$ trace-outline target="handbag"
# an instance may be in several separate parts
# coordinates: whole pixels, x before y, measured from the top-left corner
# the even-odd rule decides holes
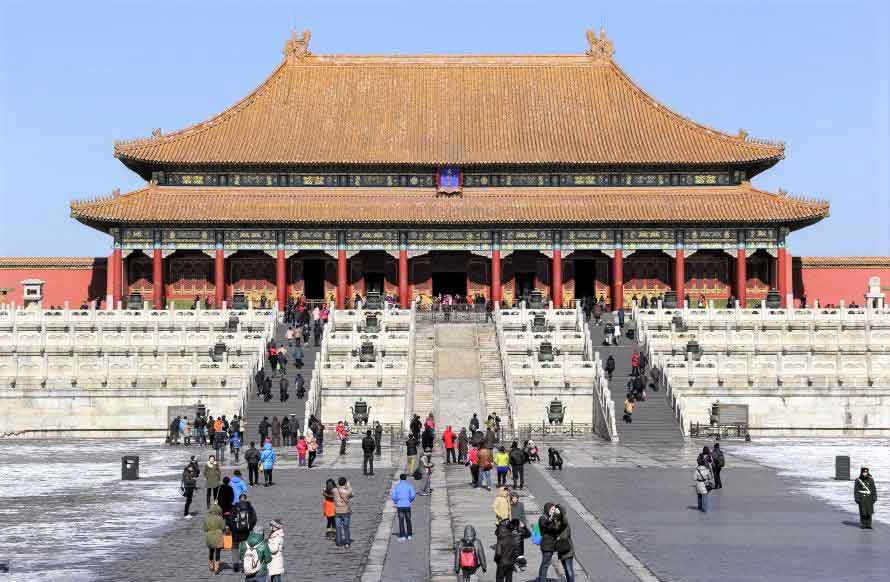
[[[227,550],[231,550],[233,546],[233,538],[231,530],[228,528],[226,528],[223,537],[223,548],[221,549]]]
[[[531,539],[532,543],[536,545],[540,545],[542,540],[539,524],[535,523],[533,526],[531,533]]]

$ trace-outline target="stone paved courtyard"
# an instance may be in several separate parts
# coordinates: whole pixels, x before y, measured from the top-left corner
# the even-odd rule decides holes
[[[710,513],[696,512],[690,474],[701,443],[646,451],[619,445],[577,440],[548,443],[564,450],[566,470],[553,473],[541,465],[526,468],[528,488],[521,493],[531,523],[547,500],[561,503],[570,517],[576,551],[576,580],[641,581],[849,580],[868,581],[886,580],[884,564],[889,527],[877,521],[874,532],[859,531],[853,503],[837,507],[813,494],[797,478],[758,463],[750,444],[724,443],[729,452],[723,490],[713,493]],[[117,482],[120,446],[97,443],[90,446],[13,443],[0,455],[0,473],[6,486],[0,524],[5,559],[20,550],[24,557],[3,580],[28,580],[39,570],[47,580],[209,580],[203,536],[203,489],[196,494],[192,520],[182,520],[176,468],[193,452],[203,458],[207,452],[142,443],[123,446],[137,450],[143,459],[143,479],[135,483]],[[468,470],[458,465],[443,466],[437,449],[433,496],[418,498],[414,508],[415,538],[406,544],[395,541],[397,526],[389,492],[403,464],[402,450],[387,445],[372,478],[362,476],[359,446],[355,441],[343,458],[330,448],[311,472],[297,466],[291,450],[282,451],[274,488],[254,487],[249,493],[263,528],[274,517],[285,522],[287,581],[453,581],[451,548],[466,524],[473,524],[484,543],[489,561],[493,559],[493,493],[470,489]],[[325,540],[320,491],[325,478],[346,476],[356,489],[352,530],[355,542],[351,550],[341,550]],[[50,469],[34,463],[39,446],[69,468],[59,484]],[[533,581],[541,558],[536,546],[527,541],[528,569],[513,578],[521,582]],[[786,442],[784,452],[805,458],[814,452]],[[224,553],[225,570],[217,579],[243,580],[229,569],[230,557]],[[33,530],[39,536],[30,554],[27,538]],[[550,580],[562,580],[562,571],[551,567]],[[478,581],[494,580],[494,565]],[[74,531],[58,523],[60,518],[76,525]],[[879,489],[885,475],[877,470]]]

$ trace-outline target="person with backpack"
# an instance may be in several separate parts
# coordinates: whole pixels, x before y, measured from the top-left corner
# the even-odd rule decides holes
[[[272,444],[268,442],[264,444],[262,453],[260,455],[260,461],[263,465],[264,479],[264,486],[267,487],[274,485],[272,478],[273,467],[276,459],[276,455],[274,450]]]
[[[725,465],[725,459],[723,451],[720,447],[719,443],[715,443],[712,454],[712,469],[714,484],[714,489],[721,489],[722,487],[721,473],[722,469]]]
[[[397,510],[399,527],[399,532],[398,541],[403,542],[407,540],[411,540],[413,536],[411,517],[411,508],[412,504],[416,498],[416,492],[414,486],[407,481],[408,475],[405,473],[401,473],[399,481],[393,489],[391,494],[391,498],[395,505]]]
[[[250,487],[258,484],[259,478],[259,471],[260,453],[256,448],[256,444],[252,441],[249,446],[249,448],[245,453],[245,460],[248,466],[249,482]]]
[[[509,459],[513,483],[513,489],[524,489],[524,466],[529,460],[524,448],[518,446],[518,441],[512,441],[511,448],[509,455]]]
[[[268,565],[273,560],[267,543],[260,532],[251,532],[245,541],[240,542],[238,551],[239,556],[243,563],[243,570],[245,575],[244,582],[266,582],[268,571]]]
[[[191,519],[192,517],[189,512],[196,486],[197,475],[193,467],[190,462],[185,468],[182,473],[181,490],[182,495],[185,497],[184,516],[185,519]]]
[[[221,473],[219,465],[216,462],[214,455],[210,455],[206,464],[204,472],[206,484],[206,508],[210,509],[211,500],[216,501],[219,492],[221,480]]]
[[[249,540],[250,537],[257,536],[262,540],[262,534],[251,532],[256,524],[257,518],[256,513],[252,505],[247,499],[246,493],[242,493],[238,498],[239,501],[232,507],[230,522],[230,529],[232,533],[233,545],[232,551],[233,559],[233,571],[237,573],[239,570],[241,560],[244,555],[244,542]],[[245,568],[245,576],[247,572]]]
[[[457,462],[462,464],[466,463],[469,446],[469,441],[466,429],[462,427],[457,437]]]
[[[469,424],[470,433],[475,434],[475,432],[479,430],[480,424],[479,420],[476,413],[474,413],[471,418]]]
[[[268,564],[268,568],[269,582],[281,582],[285,572],[283,552],[284,546],[284,532],[282,524],[279,520],[273,520],[269,523],[270,531],[267,541],[267,543],[271,558]]]
[[[377,445],[375,439],[372,435],[372,431],[370,429],[366,431],[366,435],[361,442],[361,446],[363,453],[363,474],[366,476],[374,476],[374,455]]]
[[[339,477],[337,486],[333,492],[335,511],[336,545],[340,547],[350,548],[352,542],[351,533],[351,500],[353,496],[353,491],[351,485],[345,477]]]
[[[877,501],[877,492],[874,480],[867,467],[861,467],[860,475],[854,483],[854,500],[859,507],[860,523],[860,529],[872,529],[872,518],[874,511],[874,506]]]
[[[471,525],[465,526],[463,537],[455,543],[454,550],[454,557],[455,559],[454,570],[461,578],[462,582],[469,582],[472,576],[480,567],[484,573],[487,572],[487,565],[484,548],[481,541],[477,538],[475,530]]]

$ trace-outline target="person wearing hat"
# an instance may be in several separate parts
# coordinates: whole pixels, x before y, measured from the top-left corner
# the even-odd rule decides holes
[[[877,493],[875,483],[867,467],[862,467],[860,475],[854,483],[854,499],[859,506],[860,524],[860,529],[872,529],[872,516],[874,512],[874,506],[877,500]]]
[[[268,549],[271,555],[271,560],[268,564],[267,568],[270,582],[281,582],[285,571],[283,554],[284,542],[284,532],[282,524],[279,520],[273,520],[269,523],[270,533],[267,542]]]

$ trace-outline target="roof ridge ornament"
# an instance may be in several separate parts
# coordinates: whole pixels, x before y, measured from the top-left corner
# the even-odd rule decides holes
[[[301,59],[311,55],[309,48],[309,44],[311,36],[311,30],[305,29],[300,36],[295,29],[291,29],[291,38],[286,41],[284,46],[283,53],[286,59],[289,63],[297,59]]]
[[[596,62],[600,62],[611,61],[614,53],[614,46],[612,40],[608,38],[604,27],[601,28],[599,38],[594,30],[588,29],[586,33],[589,48],[586,54],[591,57]]]

